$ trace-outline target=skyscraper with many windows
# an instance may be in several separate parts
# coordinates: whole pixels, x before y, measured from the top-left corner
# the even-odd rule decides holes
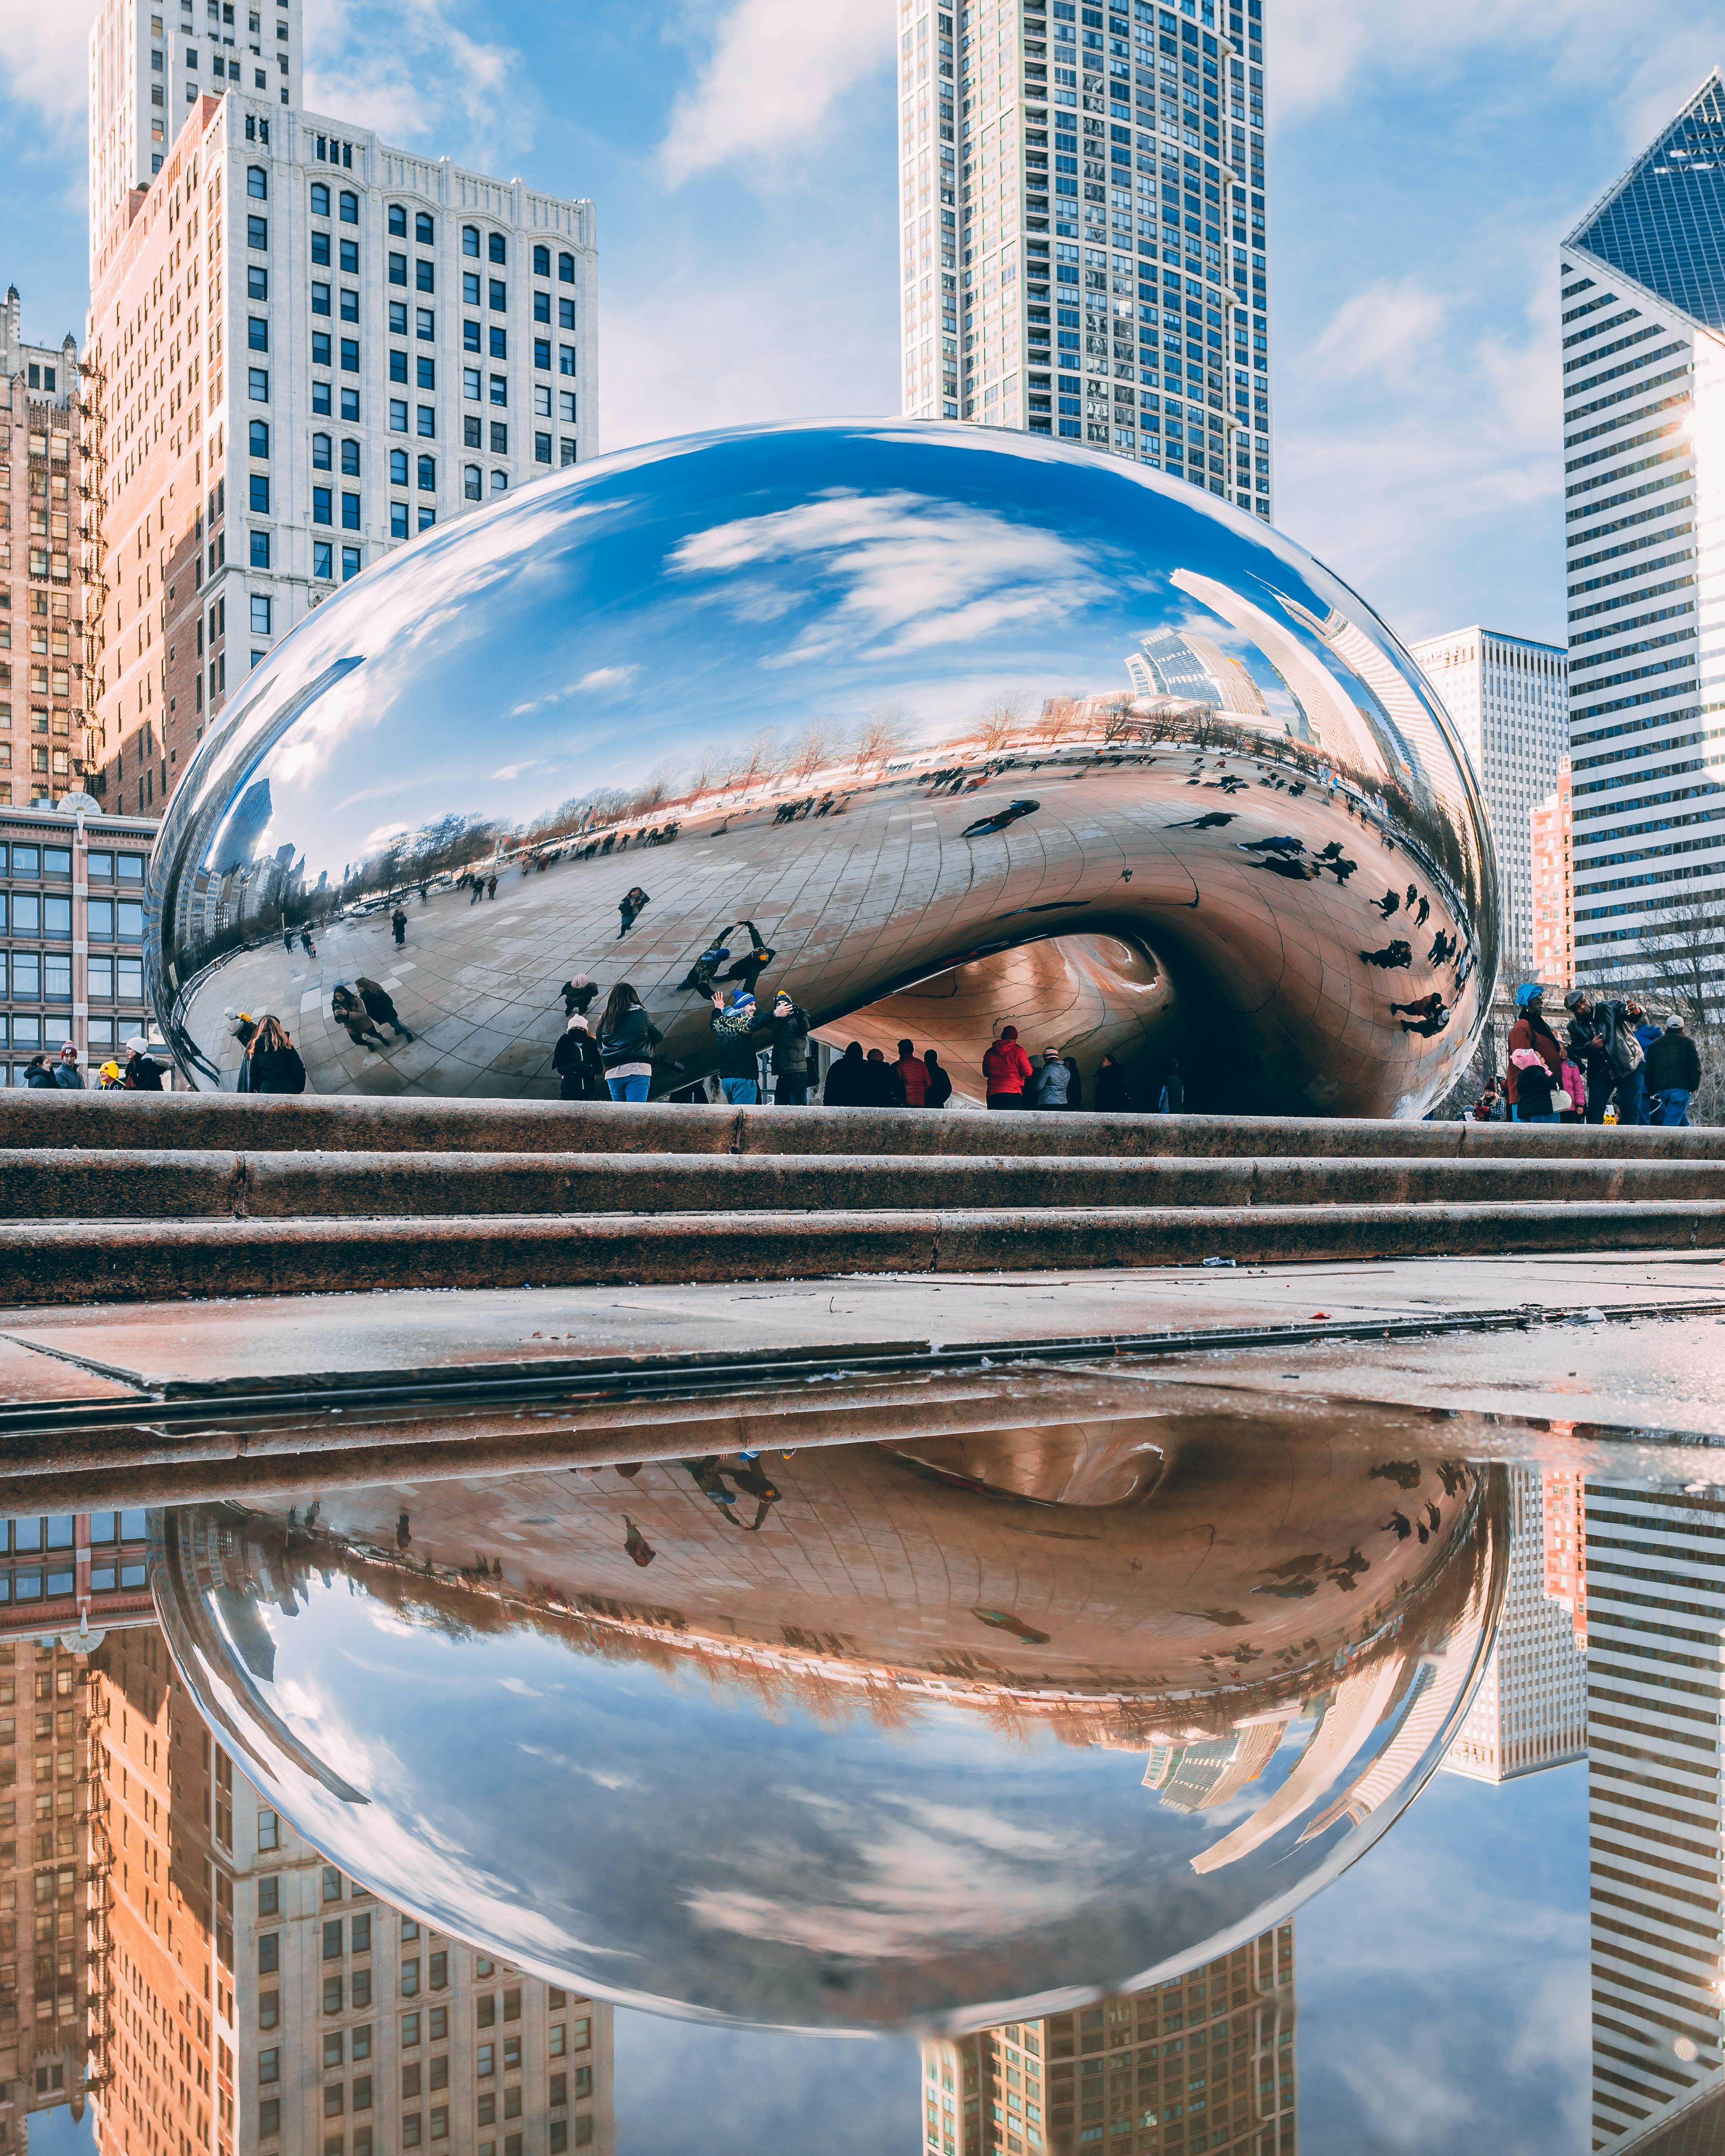
[[[1561,249],[1570,742],[1572,747],[1575,984],[1657,983],[1675,947],[1716,941],[1725,908],[1725,814],[1722,814],[1719,628],[1725,620],[1725,535],[1719,452],[1725,441],[1725,85],[1716,70],[1649,149],[1572,232]]]
[[[298,13],[224,0],[207,37],[193,33],[197,8],[152,13],[164,0],[109,0],[91,33],[93,287],[84,393],[95,413],[89,516],[97,582],[89,607],[95,711],[87,784],[107,807],[157,815],[208,723],[275,642],[334,588],[405,539],[596,450],[596,258],[593,208],[389,147],[372,133],[306,112],[294,102],[295,66],[262,65],[267,29],[285,30],[282,54],[298,49]],[[236,4],[261,49],[229,53]]]
[[[1497,856],[1505,953],[1521,969],[1527,968],[1532,944],[1531,818],[1532,809],[1555,786],[1567,733],[1564,652],[1558,648],[1473,625],[1411,646],[1412,654],[1442,699],[1468,751],[1485,794]]]
[[[1262,0],[978,0],[968,6],[901,0],[899,15],[903,409],[912,417],[968,419],[1065,438],[1152,464],[1267,517],[1271,512]]]

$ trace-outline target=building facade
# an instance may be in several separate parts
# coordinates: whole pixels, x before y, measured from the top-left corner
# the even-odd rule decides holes
[[[294,67],[270,73],[268,90],[233,89],[232,60],[206,95],[193,39],[142,31],[151,65],[161,56],[178,125],[146,178],[122,195],[98,250],[87,374],[95,414],[90,521],[99,568],[90,613],[95,680],[90,788],[108,808],[158,816],[208,722],[274,643],[335,588],[411,536],[593,453],[596,445],[596,262],[592,208],[391,149],[372,134],[282,103]],[[92,33],[92,80],[105,42],[121,36],[109,10]],[[298,16],[284,11],[290,52],[298,38]],[[140,23],[162,22],[126,0]]]
[[[1530,968],[1533,939],[1530,818],[1534,806],[1553,789],[1567,741],[1566,660],[1563,649],[1475,625],[1413,645],[1411,653],[1444,702],[1469,752],[1484,792],[1497,857],[1506,964],[1523,973]]]
[[[1542,1476],[1535,1468],[1510,1469],[1511,1519],[1508,1578],[1492,1645],[1478,1689],[1443,1762],[1444,1771],[1496,1784],[1580,1759],[1586,1755],[1587,1710],[1585,1659],[1576,1641],[1569,1609],[1550,1594],[1548,1565],[1548,1531]]]
[[[1557,788],[1532,806],[1529,820],[1529,839],[1532,974],[1535,978],[1567,992],[1574,984],[1573,864],[1573,788],[1571,761],[1566,754],[1559,759]]]
[[[1125,2156],[1209,2148],[1237,2156],[1293,2156],[1297,2140],[1293,1939],[1291,1923],[1153,1989],[1111,1997],[1073,2012],[994,2027],[968,2038],[929,2040],[923,2044],[923,2151],[928,2156],[1066,2156],[1095,2144]]]
[[[1716,976],[1725,880],[1725,794],[1714,772],[1722,737],[1718,630],[1725,613],[1725,531],[1710,446],[1725,418],[1725,85],[1716,70],[1650,148],[1570,234],[1561,249],[1570,744],[1573,761],[1575,982],[1580,987],[1658,987],[1661,954],[1693,950]]]
[[[20,297],[13,285],[0,308],[0,804],[58,798],[77,787],[89,767],[90,682],[86,617],[93,551],[88,500],[90,435],[75,344],[69,334],[58,348],[35,345],[23,340]]]
[[[146,880],[155,826],[148,819],[102,815],[86,795],[64,795],[59,808],[0,809],[0,1085],[23,1085],[32,1057],[73,1042],[88,1070],[121,1052],[127,1039],[156,1034],[145,993],[143,964]]]
[[[188,108],[206,95],[221,97],[230,87],[255,98],[293,106],[300,103],[301,0],[101,0],[88,45],[89,160],[88,198],[91,289],[100,282],[110,249],[125,230],[125,208],[132,191],[146,188],[162,170]]]
[[[1271,509],[1262,1],[1021,0],[972,15],[935,0],[901,0],[898,18],[903,408],[908,415],[1019,428],[1103,448],[1189,480],[1267,519]]]

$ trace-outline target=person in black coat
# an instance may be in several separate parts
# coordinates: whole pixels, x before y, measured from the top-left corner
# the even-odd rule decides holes
[[[851,1107],[872,1105],[865,1065],[860,1042],[849,1043],[840,1057],[829,1066],[823,1092],[824,1106]]]
[[[606,1080],[604,1061],[584,1015],[572,1014],[553,1051],[552,1063],[560,1077],[560,1097],[565,1100],[608,1100],[610,1096]]]
[[[1093,1105],[1096,1111],[1102,1112],[1128,1112],[1135,1109],[1136,1104],[1123,1070],[1111,1055],[1105,1055],[1096,1075]]]
[[[148,1054],[149,1044],[141,1036],[134,1036],[125,1044],[128,1059],[122,1083],[127,1090],[164,1091],[163,1081],[166,1066]]]
[[[303,1061],[279,1020],[267,1016],[259,1024],[246,1055],[249,1083],[244,1090],[259,1094],[299,1095],[306,1091],[306,1075]]]
[[[924,1102],[925,1106],[931,1108],[943,1108],[952,1096],[952,1083],[950,1075],[939,1062],[937,1052],[932,1048],[924,1052],[923,1060],[930,1072]]]

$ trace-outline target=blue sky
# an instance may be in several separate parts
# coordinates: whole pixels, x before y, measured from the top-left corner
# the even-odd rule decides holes
[[[1725,52],[1717,4],[1696,0],[1267,0],[1277,521],[1353,584],[1409,639],[1481,619],[1513,634],[1562,637],[1555,253],[1557,241]],[[896,408],[896,317],[890,0],[307,0],[307,101],[413,146],[597,203],[601,252],[601,430],[609,449],[711,424]],[[94,0],[0,0],[0,275],[22,289],[28,336],[55,341],[84,314],[84,39]]]

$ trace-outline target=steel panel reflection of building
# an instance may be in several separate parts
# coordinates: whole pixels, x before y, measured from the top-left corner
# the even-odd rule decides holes
[[[239,1082],[238,1013],[275,1013],[296,1040],[314,1091],[552,1096],[566,979],[634,985],[661,1035],[655,1086],[668,1092],[712,1068],[709,974],[722,986],[759,947],[760,993],[786,987],[820,1028],[1033,944],[1085,946],[1082,1032],[1062,1038],[1089,1077],[1106,1050],[1148,1080],[1178,1060],[1194,1106],[1415,1115],[1465,1062],[1497,963],[1496,875],[1479,794],[1446,720],[1408,655],[1359,599],[1286,538],[1152,470],[1004,432],[889,422],[790,426],[689,439],[574,467],[402,549],[319,608],[262,664],[202,746],[163,825],[152,896],[154,998],[182,1063],[208,1088]],[[978,1015],[947,1047],[963,1076],[1013,1007]],[[399,1014],[372,1026],[352,996]],[[1037,1014],[1067,1007],[1039,983]]]

